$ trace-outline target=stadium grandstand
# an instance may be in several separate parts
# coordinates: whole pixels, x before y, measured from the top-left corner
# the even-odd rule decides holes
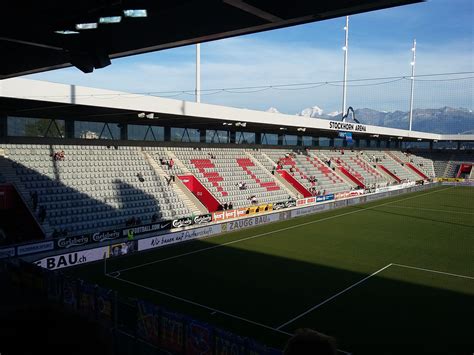
[[[110,64],[110,59],[417,2],[410,0],[351,1],[296,2],[292,8],[264,1],[225,0],[208,2],[188,1],[168,2],[128,1],[137,8],[148,8],[149,16],[165,5],[167,12],[143,21],[141,39],[127,22],[94,41],[90,38],[68,44],[47,33],[56,17],[69,18],[76,11],[91,15],[94,1],[66,5],[51,1],[53,11],[31,7],[23,17],[34,19],[35,10],[39,15],[37,34],[32,34],[2,14],[0,70],[0,279],[3,285],[0,300],[0,354],[30,353],[34,350],[77,348],[77,355],[99,349],[101,353],[128,354],[281,354],[286,343],[300,328],[311,328],[336,338],[338,354],[409,354],[405,346],[421,347],[421,353],[459,354],[472,352],[472,304],[474,285],[472,270],[474,195],[474,134],[442,134],[367,125],[356,120],[302,117],[20,78],[24,74],[72,66],[88,72]],[[160,20],[177,30],[151,35]],[[210,25],[196,29],[190,20],[195,12]],[[226,16],[228,24],[211,21],[214,15]],[[79,333],[87,329],[83,338],[68,335],[67,329]],[[11,8],[13,13],[27,6],[22,1]],[[52,323],[56,320],[65,324],[63,329]],[[36,341],[21,343],[26,336]],[[63,338],[54,343],[54,333]]]

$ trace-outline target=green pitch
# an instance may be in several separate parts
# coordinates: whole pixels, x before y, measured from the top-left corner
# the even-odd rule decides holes
[[[116,290],[121,294],[151,300],[157,304],[242,335],[251,337],[271,346],[282,348],[289,334],[302,327],[311,328],[336,337],[339,348],[354,354],[407,354],[414,353],[471,354],[474,350],[474,188],[441,186],[434,189],[258,227],[115,259],[108,259],[107,273],[118,277],[105,276],[103,263],[90,264],[67,271],[82,278]]]

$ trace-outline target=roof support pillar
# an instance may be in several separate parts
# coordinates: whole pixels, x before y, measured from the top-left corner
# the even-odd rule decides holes
[[[319,147],[319,137],[314,137],[313,135],[312,140],[312,146],[315,147]]]
[[[75,121],[66,119],[65,122],[65,138],[68,139],[73,139],[75,134]]]
[[[168,127],[164,127],[164,141],[167,142],[171,141],[171,127],[167,126]]]
[[[297,135],[297,146],[303,146],[303,136],[301,135]]]
[[[206,129],[202,128],[203,129],[199,129],[199,142],[202,143],[206,143]]]
[[[233,131],[228,132],[230,133],[230,144],[235,144],[236,142],[236,133],[237,132]]]
[[[255,135],[255,144],[260,145],[262,144],[262,133],[258,132],[256,132]]]
[[[284,141],[284,133],[278,133],[278,145],[283,145]]]

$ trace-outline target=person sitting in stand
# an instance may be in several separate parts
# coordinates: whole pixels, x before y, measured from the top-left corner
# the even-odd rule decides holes
[[[256,204],[258,203],[257,199],[255,195],[251,195],[253,196],[249,197],[249,201],[250,200],[252,204]]]
[[[226,201],[223,206],[223,209],[226,210],[228,209],[228,204]]]
[[[137,217],[135,223],[135,225],[141,225],[142,221],[141,221],[140,217]]]
[[[136,175],[140,182],[144,182],[145,181],[141,172],[138,172],[140,173],[136,173],[138,174]]]
[[[232,210],[233,208],[233,206],[232,202],[229,202],[228,207],[229,210]]]
[[[157,213],[154,213],[151,218],[151,222],[153,223],[157,222],[158,218],[158,217]]]
[[[174,165],[174,162],[172,158],[171,158],[169,162],[168,163],[169,169],[172,169]]]

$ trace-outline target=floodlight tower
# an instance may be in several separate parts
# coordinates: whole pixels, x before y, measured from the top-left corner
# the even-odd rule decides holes
[[[346,16],[346,24],[344,28],[345,32],[345,44],[343,48],[342,48],[344,52],[344,70],[343,91],[343,95],[342,112],[342,116],[343,118],[346,112],[346,108],[347,86],[347,76],[348,54],[348,46],[349,24],[349,16]]]
[[[200,77],[200,43],[199,43],[197,44],[196,45],[196,80],[195,97],[196,103],[200,103],[201,88]]]
[[[414,92],[415,73],[416,59],[416,39],[414,39],[413,43],[413,47],[411,48],[412,52],[412,58],[411,65],[412,69],[411,76],[411,93],[410,102],[409,121],[409,131],[413,130],[412,129],[413,110]]]

